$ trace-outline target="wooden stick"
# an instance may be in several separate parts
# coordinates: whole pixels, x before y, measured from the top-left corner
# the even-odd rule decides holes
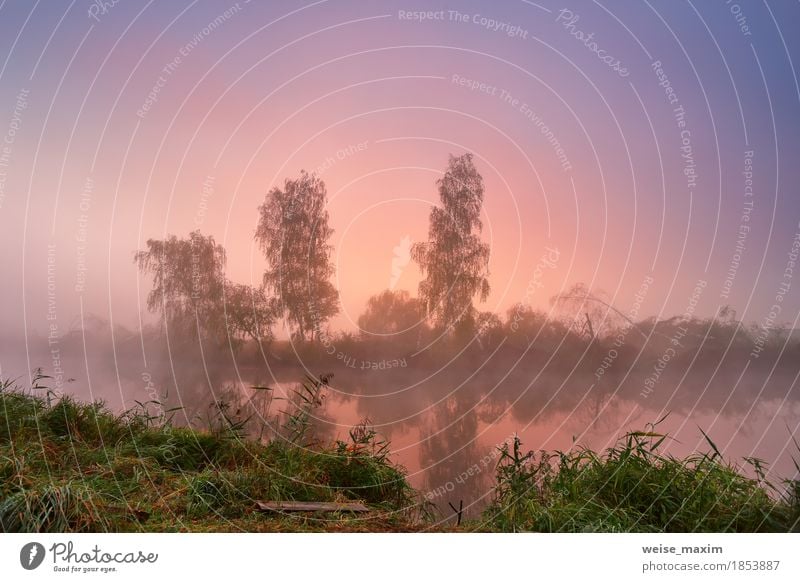
[[[448,504],[455,513],[456,513],[457,517],[457,527],[461,524],[463,508],[463,500],[460,500],[459,509],[456,509],[456,508],[452,503],[448,501]]]
[[[256,501],[259,511],[310,512],[320,511],[327,512],[345,511],[352,512],[368,512],[369,508],[360,503],[313,502],[294,502],[290,501],[280,502],[268,502]]]

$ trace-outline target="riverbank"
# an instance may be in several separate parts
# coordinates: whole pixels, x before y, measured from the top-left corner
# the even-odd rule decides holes
[[[0,389],[0,532],[276,531],[414,531],[424,526],[414,492],[406,482],[403,468],[393,464],[373,431],[353,431],[349,442],[338,441],[325,445],[303,441],[302,429],[265,444],[242,436],[221,409],[214,431],[172,426],[167,410],[156,416],[145,405],[118,415],[99,404],[80,403],[65,395],[55,400],[47,389],[19,390],[7,381]],[[366,516],[335,513],[304,515],[256,512],[256,501],[364,502],[372,509]]]
[[[569,451],[524,451],[518,437],[499,448],[492,502],[480,518],[455,525],[453,516],[441,516],[407,483],[405,469],[391,461],[389,447],[367,423],[351,428],[348,439],[323,444],[314,439],[309,416],[325,380],[309,379],[299,394],[301,405],[283,422],[269,442],[244,435],[241,421],[219,402],[205,430],[173,426],[171,412],[153,401],[117,415],[98,403],[82,403],[38,384],[23,390],[8,382],[0,383],[0,532],[405,532],[409,531],[610,532],[783,532],[800,530],[800,480],[770,483],[763,460],[745,459],[755,477],[748,477],[741,466],[725,461],[712,440],[706,436],[709,451],[680,459],[660,453],[659,447],[671,437],[658,431],[658,423],[625,435],[613,446],[599,453],[576,445]],[[291,502],[363,503],[370,509],[367,513],[332,512],[290,513],[256,510],[258,501]]]

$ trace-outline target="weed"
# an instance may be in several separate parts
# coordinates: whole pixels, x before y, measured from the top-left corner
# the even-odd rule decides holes
[[[255,500],[337,501],[345,498],[369,502],[376,509],[366,520],[375,527],[386,529],[410,528],[407,518],[414,506],[413,490],[406,484],[404,470],[388,461],[388,445],[365,423],[351,430],[351,443],[324,445],[313,441],[311,412],[321,401],[320,393],[328,378],[306,382],[299,403],[284,423],[284,436],[267,443],[246,438],[245,424],[239,422],[238,409],[230,405],[219,406],[209,430],[173,426],[168,413],[151,414],[148,402],[116,415],[99,403],[81,403],[68,396],[57,396],[42,384],[47,378],[37,374],[37,389],[20,390],[11,382],[0,383],[0,532],[169,531],[184,529],[199,531],[282,529],[326,529],[328,521],[255,514]],[[335,517],[335,528],[361,528],[365,518]]]
[[[757,459],[746,459],[753,468],[756,478],[747,477],[735,466],[725,462],[713,441],[703,432],[712,452],[693,455],[683,459],[661,454],[658,449],[668,436],[655,431],[656,422],[643,431],[629,432],[602,455],[581,447],[569,452],[520,453],[518,439],[514,441],[512,451],[506,444],[501,450],[493,502],[484,515],[488,528],[509,531],[527,530],[551,532],[610,531],[731,532],[792,531],[798,524],[797,481],[790,482],[786,495],[773,495],[776,489],[766,481],[765,463]]]

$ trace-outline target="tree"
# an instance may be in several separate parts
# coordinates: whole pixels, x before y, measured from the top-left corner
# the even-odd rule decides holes
[[[227,281],[224,274],[226,256],[224,248],[216,243],[212,236],[205,236],[195,230],[184,240],[172,235],[164,240],[148,239],[146,251],[136,252],[134,259],[141,271],[153,276],[153,287],[147,297],[147,306],[150,311],[161,313],[164,321],[178,334],[188,338],[197,330],[221,344],[230,339],[236,340],[246,336],[259,340],[271,338],[272,308],[263,291]]]
[[[259,210],[260,217],[255,236],[268,262],[264,277],[264,286],[276,296],[277,316],[286,316],[289,323],[295,327],[297,337],[304,338],[310,333],[312,337],[320,335],[322,325],[339,311],[338,294],[329,280],[335,271],[329,259],[333,247],[327,243],[333,232],[328,223],[329,217],[326,207],[327,192],[324,183],[316,176],[303,171],[298,179],[285,181],[283,189],[276,187],[269,192]]]
[[[475,335],[480,346],[484,349],[493,349],[499,345],[503,340],[504,333],[503,330],[503,323],[500,317],[492,312],[479,312],[475,319]]]
[[[274,322],[275,305],[273,300],[268,298],[264,289],[242,284],[226,281],[225,286],[224,306],[226,323],[229,334],[235,337],[248,337],[257,342],[270,342],[273,338],[272,326]]]
[[[559,344],[564,341],[565,336],[569,333],[569,329],[561,320],[550,317],[543,311],[522,303],[517,303],[508,309],[504,327],[505,333],[509,339],[510,345],[525,349],[529,348],[535,343],[538,350],[547,352],[558,349]]]
[[[425,307],[428,315],[435,323],[451,331],[470,331],[474,328],[475,312],[472,302],[476,293],[483,302],[489,294],[488,269],[489,245],[482,242],[479,235],[482,229],[480,214],[482,209],[484,189],[483,180],[472,162],[472,154],[468,153],[458,157],[450,156],[447,169],[443,177],[437,183],[442,206],[431,209],[429,221],[429,241],[421,243],[415,243],[412,248],[412,257],[419,265],[424,277],[419,286],[419,296]]]
[[[409,293],[404,290],[396,291],[386,290],[381,293],[372,297],[368,300],[366,310],[358,319],[358,325],[361,330],[362,335],[371,335],[392,336],[405,335],[413,332],[415,327],[420,323],[421,311],[419,300],[410,297]]]
[[[594,293],[583,283],[577,283],[568,290],[551,298],[550,303],[558,308],[566,325],[571,325],[581,335],[590,340],[599,337],[604,337],[618,329],[626,322],[631,326],[635,326],[635,322],[613,306],[603,293]],[[640,334],[645,334],[639,329]]]
[[[222,297],[224,286],[224,267],[226,258],[223,246],[216,244],[212,236],[205,237],[198,231],[193,231],[186,240],[172,235],[163,240],[148,239],[147,250],[137,252],[134,259],[141,271],[153,275],[153,287],[147,298],[147,308],[153,312],[161,312],[163,320],[180,332],[190,332],[199,322],[214,335],[219,331],[219,321],[217,315],[217,303]]]

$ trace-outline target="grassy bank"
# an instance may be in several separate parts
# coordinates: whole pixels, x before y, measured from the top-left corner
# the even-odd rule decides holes
[[[99,404],[80,403],[66,396],[54,400],[51,393],[18,389],[7,382],[0,386],[0,532],[182,531],[389,531],[418,529],[419,525],[414,493],[405,480],[403,469],[392,464],[375,434],[366,427],[356,427],[348,442],[337,441],[327,446],[306,446],[301,440],[305,419],[301,414],[289,418],[289,437],[265,444],[244,438],[233,423],[209,432],[173,426],[163,415],[155,418],[142,406],[118,416]],[[363,501],[373,509],[365,518],[342,513],[306,516],[254,512],[256,500],[289,501]]]
[[[583,448],[567,452],[522,452],[519,440],[503,447],[497,471],[494,502],[484,513],[484,527],[492,531],[585,532],[779,532],[800,531],[800,481],[794,480],[775,485],[765,480],[764,463],[757,459],[745,459],[744,463],[750,465],[756,478],[747,477],[741,468],[723,460],[715,444],[706,436],[709,452],[680,459],[660,453],[660,449],[669,437],[658,433],[654,424],[646,431],[629,433],[602,454]]]

